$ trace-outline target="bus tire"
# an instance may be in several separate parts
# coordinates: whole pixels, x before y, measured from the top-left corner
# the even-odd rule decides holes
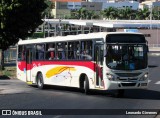
[[[44,89],[44,83],[42,73],[38,73],[37,78],[37,85],[39,89]]]
[[[85,76],[84,87],[84,92],[87,96],[89,93],[89,83],[88,78],[89,77]]]

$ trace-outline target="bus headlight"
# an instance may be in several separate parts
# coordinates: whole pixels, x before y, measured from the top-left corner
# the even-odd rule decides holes
[[[109,73],[106,74],[108,79],[114,81],[115,79],[113,75]]]
[[[146,81],[144,80],[148,79],[148,73],[145,73],[140,79],[140,81]]]

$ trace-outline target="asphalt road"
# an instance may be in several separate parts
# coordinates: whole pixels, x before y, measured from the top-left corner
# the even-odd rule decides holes
[[[79,89],[60,87],[53,87],[49,86],[44,90],[40,90],[34,86],[29,86],[19,80],[14,79],[6,80],[0,80],[0,109],[20,109],[18,110],[27,109],[75,109],[80,111],[78,112],[83,112],[84,108],[85,109],[90,109],[85,111],[86,114],[91,113],[96,114],[102,110],[103,114],[105,112],[111,112],[106,110],[107,109],[116,109],[121,111],[114,115],[65,115],[59,114],[47,116],[37,116],[39,117],[64,118],[76,118],[74,117],[83,118],[87,117],[96,118],[107,118],[105,117],[122,118],[124,117],[129,118],[160,118],[160,116],[154,115],[123,115],[120,113],[125,111],[123,109],[129,110],[133,110],[137,111],[142,109],[146,109],[150,110],[155,109],[160,109],[160,56],[150,56],[149,59],[150,82],[148,90],[126,90],[123,98],[118,98],[114,97],[114,91],[103,92],[101,91],[93,91],[92,90],[91,95],[86,95],[82,93]],[[74,110],[71,110],[66,113],[70,113],[75,112]],[[20,117],[22,116],[11,116],[14,117]],[[27,117],[28,116],[24,116],[22,117]],[[83,110],[79,110],[79,109],[83,109]],[[6,118],[9,116],[5,116]],[[92,109],[93,111],[89,110]],[[36,115],[35,118],[37,118],[37,117]],[[54,112],[56,111],[51,111]]]

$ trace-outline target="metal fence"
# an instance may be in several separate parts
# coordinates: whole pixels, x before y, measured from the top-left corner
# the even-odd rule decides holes
[[[5,51],[4,52],[4,62],[6,63],[14,61],[16,61],[17,51],[17,50],[16,46],[13,46],[11,47]]]

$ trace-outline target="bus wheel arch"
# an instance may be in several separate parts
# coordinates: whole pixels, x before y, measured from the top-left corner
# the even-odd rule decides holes
[[[83,73],[80,75],[79,82],[80,89],[84,90],[85,95],[86,94],[89,94],[89,83],[88,76],[85,74]]]
[[[37,72],[36,80],[37,86],[39,89],[44,89],[44,82],[42,73],[40,72],[41,71]]]

